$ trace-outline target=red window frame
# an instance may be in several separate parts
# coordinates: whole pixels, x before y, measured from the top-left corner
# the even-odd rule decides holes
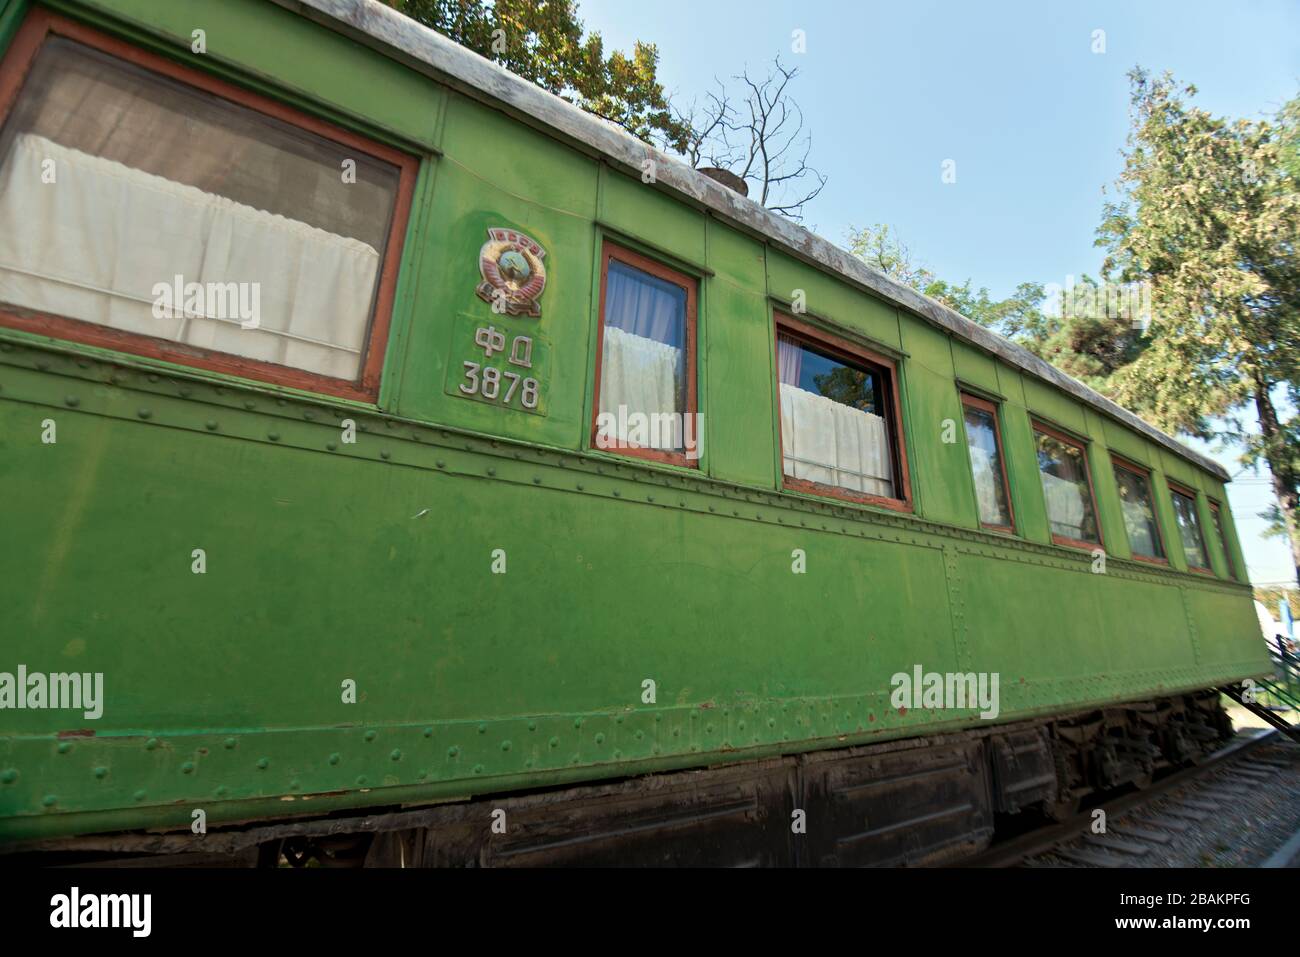
[[[962,404],[989,414],[994,424],[995,438],[998,454],[1003,490],[1011,525],[1005,526],[980,521],[981,527],[991,530],[1015,535],[1015,521],[1014,508],[1009,485],[1004,444],[1001,437],[999,408],[997,404],[963,391],[960,395]],[[967,445],[969,450],[969,436]]]
[[[1158,539],[1165,558],[1141,555],[1134,552],[1130,541],[1130,553],[1133,560],[1143,561],[1166,566],[1170,565],[1168,544],[1165,540],[1159,517],[1159,512],[1156,501],[1155,484],[1150,470],[1112,452],[1111,458],[1113,466],[1138,475],[1146,480],[1148,491],[1151,498],[1151,506]]]
[[[898,512],[912,512],[914,508],[910,485],[910,476],[903,434],[897,362],[888,357],[780,312],[775,312],[773,326],[773,356],[777,355],[776,339],[782,334],[845,362],[865,367],[878,374],[884,374],[888,386],[883,390],[888,408],[884,417],[891,432],[891,451],[894,474],[897,478],[896,491],[901,484],[902,498],[890,498],[826,485],[786,475],[781,465],[782,487],[787,490],[887,508]],[[783,450],[780,411],[780,371],[778,362],[773,369],[776,408],[778,451]]]
[[[1219,540],[1225,561],[1229,576],[1232,580],[1239,580],[1225,531],[1223,522],[1220,502],[1207,496],[1207,500],[1215,526],[1217,536]]]
[[[320,136],[400,168],[393,214],[358,379],[346,380],[278,364],[115,329],[80,320],[0,306],[0,326],[191,367],[343,398],[374,403],[377,399],[391,322],[397,277],[419,163],[418,158],[354,134],[285,105],[60,16],[36,8],[27,16],[0,63],[0,125],[8,118],[35,59],[49,37],[61,37]]]
[[[1208,564],[1210,562],[1208,545],[1206,541],[1207,533],[1204,527],[1200,525],[1200,517],[1197,502],[1198,495],[1196,491],[1172,480],[1167,480],[1167,485],[1171,494],[1178,494],[1191,500],[1193,513],[1196,517],[1198,529],[1201,533],[1203,556],[1207,564],[1206,566],[1188,565],[1190,571],[1201,574],[1214,575]],[[1186,559],[1186,549],[1183,544],[1181,532],[1179,527],[1179,545]],[[1175,523],[1177,526],[1177,517],[1175,509]]]
[[[698,415],[697,323],[698,279],[632,250],[605,239],[601,254],[600,288],[590,442],[596,448],[600,403],[608,273],[610,262],[615,260],[686,290],[685,340],[687,387],[687,407],[683,414]],[[632,447],[598,450],[661,463],[699,469],[699,458],[688,458],[686,453],[649,448]]]
[[[1036,419],[1031,419],[1031,427],[1035,433],[1041,433],[1080,450],[1094,515],[1098,537],[1098,542],[1087,542],[1050,532],[1050,516],[1048,516],[1049,532],[1054,543],[1069,547],[1091,551],[1100,548],[1105,549],[1104,533],[1095,495],[1095,488],[1088,456],[1087,443],[1047,425]],[[1042,486],[1041,468],[1039,468],[1040,476],[1039,485]],[[1035,438],[1035,453],[1037,453],[1037,442]]]

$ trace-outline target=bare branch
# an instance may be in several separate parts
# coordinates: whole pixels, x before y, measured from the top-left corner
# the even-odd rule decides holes
[[[728,134],[734,112],[729,100],[725,85],[715,77],[716,91],[706,92],[704,104],[693,102],[687,112],[676,111],[676,119],[688,127],[685,155],[694,169],[700,167],[705,159],[713,166],[726,166],[734,161],[734,150],[728,139]]]
[[[749,185],[751,195],[768,208],[799,221],[802,217],[802,208],[825,187],[827,178],[807,163],[811,150],[811,136],[805,132],[803,111],[789,95],[789,87],[799,74],[797,68],[787,68],[777,57],[765,76],[755,77],[747,68],[731,79],[740,86],[742,93],[733,100],[723,83],[715,78],[718,90],[707,93],[704,103],[677,117],[691,130],[684,157],[696,168],[707,165],[729,170]]]

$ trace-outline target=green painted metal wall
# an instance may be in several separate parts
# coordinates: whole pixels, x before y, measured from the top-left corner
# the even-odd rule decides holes
[[[422,156],[379,406],[368,408],[21,334],[0,332],[0,500],[5,510],[0,589],[5,628],[0,668],[105,673],[106,711],[98,722],[56,711],[0,711],[0,838],[187,824],[194,807],[212,822],[421,801],[834,746],[978,723],[976,712],[890,708],[890,676],[910,670],[999,672],[1002,720],[1213,685],[1267,669],[1247,586],[1226,579],[1205,497],[1219,499],[1237,569],[1244,567],[1221,485],[1211,476],[968,345],[589,156],[262,0],[64,0],[56,8]],[[811,319],[898,358],[915,517],[780,492],[772,312],[802,291]],[[700,470],[646,465],[589,449],[600,244],[608,237],[699,277],[699,394],[707,428]],[[545,416],[504,410],[447,393],[466,322],[508,323],[474,295],[477,253],[489,225],[520,228],[546,246],[549,278],[536,328],[544,358]],[[1216,577],[1185,573],[1167,495],[1157,494],[1172,569],[1130,562],[1107,454],[1110,448],[1196,490]],[[1109,562],[1094,575],[1091,555],[1051,546],[1029,418],[1040,417],[1087,438]],[[980,531],[966,445],[942,442],[945,419],[961,423],[960,384],[998,400],[1018,533],[1014,538]],[[0,14],[0,43],[25,5],[9,0]],[[356,445],[338,443],[342,416],[360,424]],[[193,28],[207,30],[207,57],[188,54]],[[193,548],[206,550],[207,574],[191,574]],[[358,703],[341,702],[343,680],[357,681]],[[57,422],[57,444],[41,443],[43,420]],[[807,574],[792,573],[794,550],[806,553]],[[491,572],[495,549],[505,550],[506,574]],[[656,682],[657,701],[643,702],[644,680]]]

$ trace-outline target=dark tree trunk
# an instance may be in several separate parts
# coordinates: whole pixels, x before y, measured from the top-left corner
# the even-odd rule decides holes
[[[1277,439],[1281,432],[1276,412],[1269,394],[1269,384],[1257,376],[1255,382],[1255,402],[1262,434],[1266,444],[1265,458],[1271,470],[1274,491],[1285,523],[1298,582],[1300,582],[1300,522],[1297,517],[1300,513],[1300,492],[1298,488],[1298,477],[1292,469],[1290,460],[1285,451],[1278,448]]]

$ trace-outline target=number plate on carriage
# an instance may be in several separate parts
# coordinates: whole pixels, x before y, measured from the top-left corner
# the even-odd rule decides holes
[[[499,315],[486,319],[463,315],[458,317],[446,374],[445,392],[512,410],[540,415],[546,415],[545,395],[550,345],[539,336],[536,321]]]

